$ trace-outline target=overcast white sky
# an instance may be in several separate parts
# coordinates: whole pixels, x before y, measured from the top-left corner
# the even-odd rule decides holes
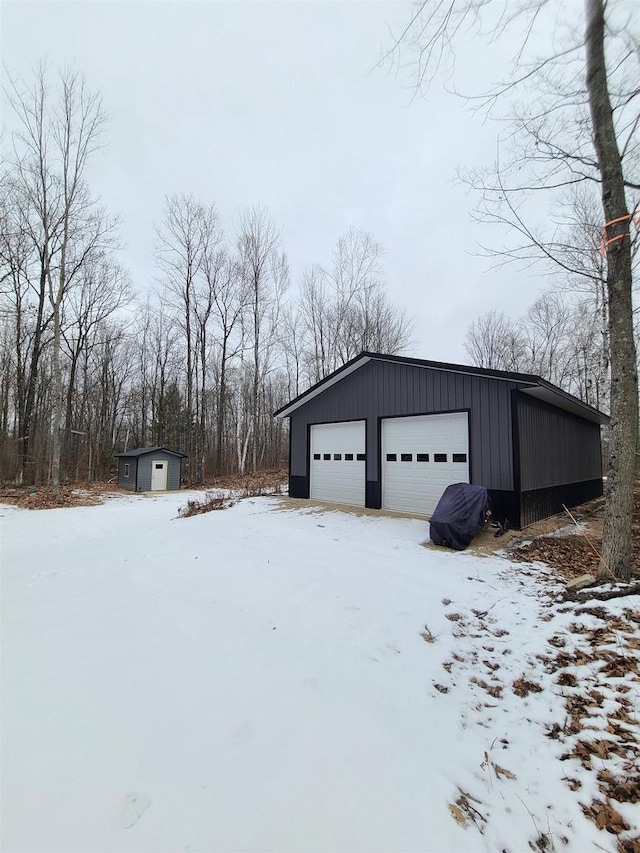
[[[373,68],[382,48],[389,45],[388,27],[404,22],[411,8],[406,2],[187,2],[100,2],[28,2],[3,0],[0,19],[2,61],[12,73],[26,78],[42,58],[54,68],[66,64],[83,72],[92,88],[100,90],[111,119],[106,134],[107,147],[96,162],[91,187],[120,218],[126,247],[121,255],[140,293],[154,281],[154,226],[159,221],[164,195],[182,191],[217,205],[227,231],[232,234],[239,209],[257,202],[268,207],[280,224],[295,286],[305,265],[329,262],[336,239],[352,224],[369,230],[386,248],[385,267],[390,295],[415,318],[414,348],[407,354],[439,360],[466,361],[462,342],[468,322],[492,307],[518,315],[544,287],[544,279],[512,271],[488,272],[488,261],[473,255],[478,241],[490,239],[469,218],[474,199],[454,180],[457,166],[490,164],[495,156],[497,126],[472,115],[464,103],[436,84],[428,99],[413,99],[404,82],[388,70]],[[472,43],[458,62],[462,79],[491,83],[484,53],[480,61]],[[490,238],[499,243],[502,235],[492,231]]]

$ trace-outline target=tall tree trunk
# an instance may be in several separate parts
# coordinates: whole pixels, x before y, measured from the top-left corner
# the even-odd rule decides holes
[[[199,484],[203,481],[205,476],[205,443],[206,421],[206,325],[204,322],[201,329],[201,344],[200,351],[201,373],[200,402],[200,414],[197,439],[198,454],[198,466],[197,475]]]
[[[226,380],[228,339],[226,331],[223,336],[220,371],[219,389],[217,413],[216,434],[216,474],[227,474],[227,470],[226,459],[224,466],[222,461],[223,449],[223,440],[226,399]]]
[[[49,274],[49,292],[53,310],[53,325],[54,329],[52,363],[52,434],[51,457],[51,483],[54,494],[59,494],[61,480],[62,422],[64,402],[63,387],[63,379],[61,361],[61,321],[62,302],[65,294],[67,283],[67,269],[66,265],[69,234],[70,203],[65,197],[65,208],[63,232],[60,255],[60,266],[55,291]]]
[[[185,449],[188,455],[189,483],[193,484],[195,479],[194,474],[196,468],[193,461],[194,444],[193,439],[193,363],[191,320],[191,269],[189,264],[187,271],[185,291],[185,325],[187,365],[186,386],[187,397],[186,412],[187,419],[185,440],[186,444]]]
[[[72,351],[69,368],[64,420],[64,438],[63,445],[64,449],[63,456],[65,460],[65,468],[68,473],[77,467],[77,443],[71,431],[73,427],[73,405],[76,394],[76,380],[82,343],[79,341]],[[77,421],[82,424],[82,417]],[[81,400],[81,406],[85,405]]]
[[[604,0],[586,0],[586,36],[587,86],[595,146],[601,178],[603,212],[605,219],[605,238],[610,241],[607,246],[607,281],[611,367],[611,414],[609,459],[604,526],[603,559],[606,565],[600,569],[603,574],[609,569],[620,579],[628,580],[631,576],[633,496],[638,408],[637,368],[633,326],[630,217],[626,201],[622,165],[613,118],[605,60],[605,29]]]
[[[254,342],[253,343],[253,373],[252,396],[252,473],[255,475],[257,471],[257,458],[259,426],[259,399],[260,337],[259,302],[259,282],[257,278],[254,278],[254,303],[253,308],[254,312],[253,323]]]
[[[39,375],[43,327],[44,309],[46,294],[46,286],[48,271],[48,243],[46,243],[40,258],[40,273],[37,314],[33,340],[24,409],[20,416],[19,438],[21,439],[20,466],[19,482],[32,482],[34,478],[29,476],[28,471],[31,447],[36,424],[34,414],[36,392]]]
[[[60,491],[61,476],[62,419],[63,405],[63,387],[62,370],[60,360],[61,339],[60,322],[60,306],[59,302],[54,305],[53,317],[54,329],[52,367],[52,409],[51,446],[51,484],[54,494]]]

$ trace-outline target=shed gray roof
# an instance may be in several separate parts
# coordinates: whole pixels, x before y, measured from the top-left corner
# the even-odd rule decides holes
[[[116,457],[138,457],[153,453],[160,451],[182,458],[187,458],[185,454],[181,453],[159,446],[153,447],[139,448],[115,454]]]
[[[393,355],[388,355],[363,351],[363,352],[282,407],[275,412],[274,416],[280,418],[287,417],[294,411],[371,360],[385,361],[450,372],[477,375],[500,380],[507,380],[521,385],[521,391],[591,421],[602,424],[610,422],[608,416],[539,376],[484,368],[439,362]]]

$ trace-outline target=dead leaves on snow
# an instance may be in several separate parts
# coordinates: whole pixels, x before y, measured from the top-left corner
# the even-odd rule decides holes
[[[572,673],[564,671],[559,674],[555,682],[561,686],[566,686],[573,687],[577,686],[577,680],[576,676]]]
[[[547,652],[531,658],[532,672],[546,674],[539,680],[525,673],[510,685],[513,694],[522,698],[548,690],[563,698],[567,718],[551,725],[546,735],[565,744],[564,761],[576,761],[597,781],[598,795],[589,802],[581,804],[583,811],[598,827],[617,836],[618,853],[640,853],[640,838],[631,838],[628,823],[620,813],[619,803],[637,805],[640,801],[640,727],[637,716],[637,698],[640,681],[640,609],[626,608],[618,615],[611,614],[606,607],[570,605],[560,611],[576,617],[562,632],[549,637]],[[462,664],[467,674],[475,672],[468,680],[495,700],[493,705],[482,699],[472,708],[480,713],[506,699],[504,678],[499,680],[501,655],[510,653],[509,640],[501,642],[492,639],[509,635],[507,631],[496,626],[497,620],[486,610],[474,610],[468,613],[453,612],[445,614],[452,623],[452,635],[468,642],[464,652],[454,653],[441,665],[448,674],[455,674]],[[459,798],[448,806],[457,823],[483,827],[489,817],[481,814],[479,803],[461,790]],[[486,753],[482,767],[496,780],[515,780],[515,774],[495,762]],[[568,773],[565,778],[568,787],[574,792],[592,790],[592,786]],[[448,693],[450,688],[442,684],[434,684],[441,693]],[[592,618],[599,620],[599,627],[590,627]],[[530,842],[533,849],[546,849],[535,842]],[[468,643],[479,638],[479,643]]]
[[[483,802],[459,787],[459,795],[455,802],[448,805],[449,811],[456,822],[463,827],[473,825],[483,834],[487,819],[479,808]],[[480,766],[484,769],[491,769],[497,779],[517,780],[515,774],[491,760],[489,753],[485,751],[484,760]]]
[[[640,853],[640,837],[620,837],[632,828],[617,809],[615,803],[637,804],[640,800],[640,770],[637,763],[640,750],[640,731],[635,704],[628,696],[631,692],[630,682],[640,682],[640,657],[638,653],[640,613],[627,607],[620,616],[609,615],[603,607],[585,607],[575,610],[577,614],[588,614],[601,620],[604,625],[592,629],[580,623],[572,623],[569,627],[575,652],[566,652],[559,636],[551,638],[550,644],[560,650],[547,666],[547,672],[557,672],[556,683],[573,691],[564,696],[567,718],[563,727],[555,723],[546,734],[551,738],[568,741],[572,748],[561,756],[561,760],[578,760],[585,770],[595,774],[600,796],[588,804],[582,804],[582,810],[599,828],[618,836],[618,853]],[[580,684],[574,673],[568,672],[566,667],[589,667]],[[567,776],[567,785],[574,791],[579,783]]]
[[[503,686],[499,684],[489,684],[483,680],[472,677],[470,680],[471,683],[475,683],[484,690],[490,695],[495,698],[502,698]]]
[[[500,766],[496,762],[491,762],[491,765],[495,773],[497,778],[506,778],[510,780],[516,780],[516,775],[509,770]]]
[[[514,694],[520,697],[524,697],[531,693],[538,693],[542,692],[542,687],[537,683],[528,680],[523,676],[512,683],[512,690]]]
[[[425,642],[430,643],[434,643],[437,638],[432,633],[425,623],[425,630],[419,634]]]
[[[459,796],[455,802],[449,805],[449,810],[453,817],[459,825],[464,826],[471,824],[475,825],[482,835],[487,821],[486,817],[478,810],[474,804],[481,805],[481,802],[470,794],[459,788]]]
[[[626,764],[627,772],[623,775],[614,776],[609,769],[605,768],[598,772],[597,777],[601,789],[608,798],[615,800],[620,803],[629,803],[636,804],[640,802],[640,770],[632,761]]]
[[[594,821],[596,825],[599,829],[603,829],[613,834],[617,834],[627,831],[631,828],[617,810],[609,802],[595,801],[589,806],[582,805],[583,812]]]

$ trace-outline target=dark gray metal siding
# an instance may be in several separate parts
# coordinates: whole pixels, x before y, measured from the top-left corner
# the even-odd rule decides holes
[[[180,482],[181,458],[167,453],[163,451],[156,451],[138,458],[138,491],[151,491],[151,483],[152,461],[168,461],[167,480],[167,490],[176,490],[180,488]]]
[[[597,479],[602,477],[600,426],[523,394],[517,394],[517,415],[520,464],[520,489],[524,491]]]
[[[122,488],[135,491],[136,485],[136,474],[137,458],[119,458],[118,471],[118,485]],[[125,478],[125,464],[129,464],[129,476]]]
[[[291,415],[291,476],[305,477],[307,473],[307,434],[308,424],[359,419],[367,420],[367,481],[379,481],[378,417],[433,413],[469,409],[471,482],[493,489],[513,490],[511,390],[522,385],[509,381],[382,361],[371,361],[301,407]]]

